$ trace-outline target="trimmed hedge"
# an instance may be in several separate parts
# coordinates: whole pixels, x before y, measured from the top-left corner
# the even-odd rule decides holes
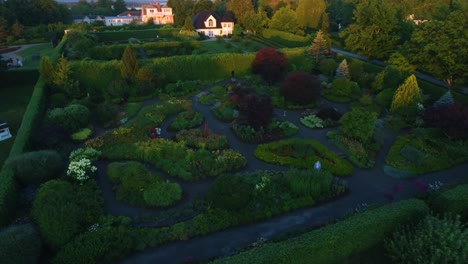
[[[312,231],[291,239],[285,241],[265,244],[265,245],[242,253],[238,255],[215,261],[213,263],[318,263],[322,264],[327,263],[340,263],[354,254],[358,252],[362,252],[379,244],[399,226],[411,222],[416,222],[420,220],[425,216],[429,214],[429,208],[422,200],[411,199],[378,208],[354,215],[344,220],[317,230]]]
[[[304,36],[296,35],[288,32],[271,29],[263,29],[262,31],[262,35],[265,39],[270,40],[276,42],[281,45],[292,48],[295,47],[301,47],[310,45],[313,39],[310,35]]]
[[[444,191],[435,197],[431,202],[431,208],[436,212],[441,214],[446,213],[459,214],[464,219],[468,219],[468,183],[463,185],[459,185],[451,189]]]
[[[3,264],[17,264],[38,263],[42,245],[41,239],[38,233],[31,224],[26,224],[22,225],[14,225],[5,229],[0,232],[0,258]]]
[[[342,159],[319,142],[315,140],[307,140],[294,138],[286,140],[277,141],[270,143],[258,145],[254,152],[254,156],[261,160],[270,163],[290,166],[302,169],[312,169],[316,161],[320,161],[324,169],[337,176],[349,176],[352,172],[352,165],[347,161]]]
[[[8,225],[11,219],[16,208],[17,190],[17,185],[15,179],[14,171],[12,167],[7,165],[4,165],[0,173],[0,227]]]
[[[164,38],[177,36],[180,30],[180,29],[175,28],[173,29],[158,29],[138,30],[116,31],[97,32],[93,34],[95,34],[100,42],[113,41],[118,41],[127,40],[130,38],[136,38],[141,40],[144,39],[156,39],[159,37]]]

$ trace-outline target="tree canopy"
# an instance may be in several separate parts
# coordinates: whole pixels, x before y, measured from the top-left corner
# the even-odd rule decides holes
[[[273,29],[295,33],[298,29],[299,27],[296,13],[288,6],[282,8],[275,12],[268,26],[272,29]]]
[[[308,28],[307,27],[315,29],[319,29],[321,19],[326,9],[326,4],[324,0],[298,0],[298,6],[296,10],[297,20],[300,28],[304,28]]]

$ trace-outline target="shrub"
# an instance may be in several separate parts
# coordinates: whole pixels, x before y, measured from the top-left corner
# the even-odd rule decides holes
[[[183,129],[188,129],[200,126],[203,122],[203,116],[201,113],[190,110],[191,111],[187,111],[179,113],[169,126],[168,129],[174,131],[179,131]]]
[[[25,224],[21,225],[16,225],[8,227],[0,232],[0,258],[3,264],[37,263],[41,254],[42,244],[40,237],[38,233],[31,224]]]
[[[201,148],[205,148],[208,150],[219,150],[224,149],[228,147],[228,143],[227,139],[225,135],[219,135],[212,133],[208,128],[202,130],[198,129],[182,130],[176,134],[176,139],[178,142],[183,141],[186,145],[190,147]]]
[[[86,148],[80,148],[75,150],[70,153],[69,158],[72,161],[78,161],[84,159],[88,159],[92,161],[94,161],[98,159],[101,153],[101,152],[93,148],[89,147],[84,147]]]
[[[70,132],[74,132],[81,128],[87,126],[89,121],[90,113],[89,109],[85,106],[76,104],[72,104],[64,108],[56,108],[49,111],[46,117],[54,124],[60,125]]]
[[[300,120],[301,124],[309,128],[322,128],[324,127],[323,120],[318,117],[315,115],[306,115],[308,116],[301,117]]]
[[[15,180],[15,176],[14,171],[10,166],[4,165],[0,172],[0,226],[7,225],[10,221],[15,212],[17,201],[17,184]]]
[[[425,111],[424,116],[424,120],[428,127],[433,127],[438,128],[442,130],[448,138],[455,140],[463,140],[468,139],[468,107],[461,105],[442,104],[444,105],[436,107],[429,108]]]
[[[258,51],[254,60],[252,63],[252,72],[255,74],[259,74],[265,80],[271,84],[281,79],[282,73],[287,67],[287,61],[283,53],[272,48],[268,48],[266,49],[262,49]]]
[[[20,181],[22,183],[26,185],[31,184],[37,184],[42,183],[50,179],[57,177],[62,171],[64,164],[61,156],[58,152],[50,150],[44,150],[42,151],[29,152],[15,157],[9,160],[8,162],[12,167],[15,173],[15,175]]]
[[[442,219],[433,216],[429,216],[422,220],[416,227],[408,226],[395,232],[390,240],[386,242],[385,246],[392,260],[398,263],[466,263],[468,260],[468,247],[465,246],[468,242],[468,230],[462,225],[458,216],[454,217],[445,215]]]
[[[358,214],[352,216],[335,224],[324,227],[281,242],[269,243],[251,250],[249,250],[237,255],[216,261],[213,263],[324,263],[340,263],[347,260],[352,254],[370,249],[382,242],[395,228],[404,223],[417,221],[427,215],[429,211],[425,203],[419,200],[412,199],[392,204]]]
[[[319,69],[321,73],[330,77],[333,77],[334,72],[338,65],[338,64],[335,60],[330,58],[331,59],[325,59],[319,62]]]
[[[468,220],[468,185],[459,185],[451,189],[444,191],[435,197],[431,202],[431,206],[433,210],[440,214],[445,213],[450,213],[454,215],[457,214],[462,216],[462,220]]]
[[[41,186],[37,193],[35,200],[34,199],[31,215],[38,227],[45,242],[54,249],[57,249],[61,247],[71,240],[80,230],[79,220],[81,212],[79,207],[76,205],[73,187],[70,183],[62,180],[51,180]]]
[[[339,130],[348,136],[364,143],[369,141],[374,133],[375,126],[375,122],[377,118],[377,114],[372,112],[365,111],[361,109],[357,108],[353,108],[351,111],[342,116],[340,120],[341,125]]]
[[[325,90],[323,96],[329,100],[335,102],[339,102],[341,103],[348,102],[354,99],[357,99],[361,93],[361,91],[357,83],[351,81],[347,78],[343,77],[338,77],[333,80],[331,89]]]
[[[316,116],[323,120],[327,120],[338,121],[342,116],[342,114],[338,112],[335,108],[331,107],[321,108],[317,113]]]
[[[331,188],[333,177],[330,173],[326,171],[308,170],[304,170],[290,169],[286,174],[286,179],[293,194],[298,197],[308,196],[313,198],[316,201],[325,200],[331,196]]]
[[[164,182],[159,182],[161,183],[154,184],[147,189],[143,193],[143,197],[146,204],[150,206],[161,207],[169,206],[180,200],[182,196],[182,191],[180,185],[176,183]]]
[[[76,132],[71,135],[71,139],[75,141],[84,141],[88,139],[91,135],[94,132],[89,128],[84,128]]]
[[[259,96],[255,94],[250,94],[239,97],[238,102],[239,113],[242,119],[244,119],[248,125],[256,129],[267,125],[270,123],[273,116],[273,106],[271,102],[271,98],[266,96]]]
[[[317,77],[309,74],[305,72],[295,72],[297,73],[292,73],[287,76],[281,87],[280,94],[285,97],[285,99],[298,104],[304,105],[312,103],[320,98],[320,82]]]
[[[233,105],[227,104],[223,104],[213,109],[212,112],[218,120],[222,121],[223,122],[229,122],[233,121],[236,117],[235,116],[235,110]]]
[[[237,175],[222,175],[218,177],[208,191],[206,198],[208,203],[216,207],[232,211],[238,211],[243,209],[246,204],[250,201],[253,191],[253,187],[246,182],[242,176],[235,174]]]

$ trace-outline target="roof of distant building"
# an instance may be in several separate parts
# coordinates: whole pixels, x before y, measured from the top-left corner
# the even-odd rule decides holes
[[[193,26],[197,29],[220,28],[221,28],[221,19],[217,13],[213,11],[201,11],[194,16],[192,20]],[[211,16],[213,16],[213,17],[217,22],[215,26],[213,27],[206,27],[204,22]]]

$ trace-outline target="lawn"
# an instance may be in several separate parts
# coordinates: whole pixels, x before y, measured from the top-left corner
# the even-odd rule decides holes
[[[54,50],[51,45],[50,43],[42,43],[17,52],[16,54],[22,57],[24,66],[23,69],[37,69],[39,68],[40,58],[44,56],[51,56]]]
[[[0,163],[3,167],[4,162],[8,156],[15,139],[15,136],[21,124],[23,115],[29,102],[30,97],[34,88],[34,84],[21,84],[19,85],[10,85],[6,87],[2,87],[1,91],[2,95],[0,98],[0,119],[7,121],[9,125],[13,137],[4,141],[0,141]]]

